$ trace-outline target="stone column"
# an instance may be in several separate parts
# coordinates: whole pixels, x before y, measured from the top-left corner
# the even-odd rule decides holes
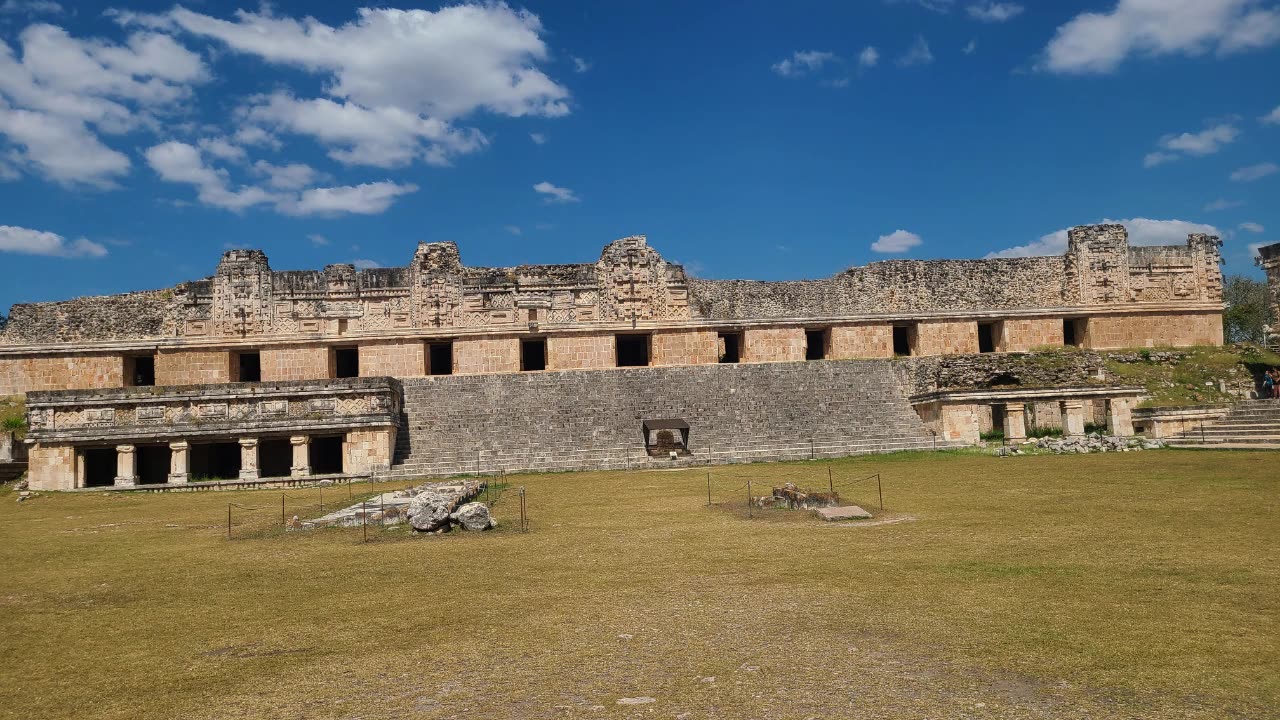
[[[137,485],[136,470],[136,448],[132,445],[117,445],[116,449],[117,455],[117,474],[114,480],[114,485],[118,487],[131,487]]]
[[[14,447],[15,437],[12,432],[4,431],[0,431],[0,462],[6,463],[13,462],[14,458],[13,447]]]
[[[291,477],[306,477],[311,475],[311,470],[309,458],[309,454],[310,436],[292,436],[290,440],[292,448],[292,456]]]
[[[239,476],[240,480],[259,480],[259,473],[258,438],[241,438],[239,442],[241,449],[241,466]]]
[[[1025,418],[1025,410],[1024,403],[1005,403],[1005,410],[1004,435],[1006,441],[1022,441],[1026,439]]]
[[[1135,402],[1134,398],[1112,398],[1108,404],[1107,426],[1109,435],[1128,437],[1135,435],[1132,420],[1132,409]]]
[[[1083,436],[1085,432],[1085,424],[1084,405],[1083,400],[1066,400],[1062,402],[1063,414],[1063,437]]]
[[[178,441],[169,443],[171,454],[170,470],[167,481],[172,484],[186,484],[189,480],[189,443],[185,441]]]

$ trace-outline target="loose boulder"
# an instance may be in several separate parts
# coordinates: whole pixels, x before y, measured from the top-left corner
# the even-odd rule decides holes
[[[408,508],[408,516],[411,526],[417,530],[430,532],[439,529],[447,528],[450,520],[451,499],[439,493],[430,490],[426,490],[413,497]]]
[[[450,515],[450,519],[469,531],[483,531],[496,527],[497,523],[491,516],[488,508],[484,503],[472,502],[463,505]]]

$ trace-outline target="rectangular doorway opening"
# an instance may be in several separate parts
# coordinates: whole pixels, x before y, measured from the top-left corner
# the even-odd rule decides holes
[[[155,373],[155,356],[151,355],[125,356],[124,378],[127,386],[140,387],[154,386],[156,378]]]
[[[287,477],[291,476],[292,458],[292,446],[288,438],[262,438],[259,442],[258,448],[259,456],[259,469],[260,477],[268,478]]]
[[[241,449],[238,442],[218,442],[212,443],[190,444],[189,473],[192,481],[227,480],[234,480],[239,478],[241,466]]]
[[[357,347],[348,347],[334,349],[334,365],[336,378],[350,378],[359,377],[359,351]]]
[[[81,451],[81,460],[84,470],[83,475],[85,487],[105,487],[114,485],[117,468],[117,454],[114,448],[94,448]]]
[[[171,453],[168,444],[159,444],[155,445],[136,445],[136,483],[141,484],[167,484],[170,467]]]
[[[334,436],[313,436],[309,444],[309,461],[312,474],[317,475],[341,474],[344,470],[343,459],[343,449],[344,437],[340,435]]]
[[[260,354],[257,352],[244,352],[235,354],[236,372],[237,382],[261,382],[261,365]]]
[[[1087,329],[1087,319],[1083,318],[1071,318],[1063,320],[1063,334],[1064,346],[1071,347],[1083,347]]]
[[[825,359],[827,355],[828,330],[822,329],[805,331],[806,343],[806,360],[812,361]]]
[[[895,325],[893,328],[892,340],[893,338],[893,354],[896,356],[909,356],[914,355],[914,327],[906,325]]]
[[[453,342],[436,342],[428,344],[428,375],[451,375],[453,368]]]
[[[527,339],[521,341],[521,371],[541,371],[546,369],[546,341],[542,339]]]
[[[995,352],[996,342],[996,325],[993,323],[979,323],[977,327],[978,335],[978,345],[980,353],[990,353]]]
[[[733,332],[723,332],[718,334],[719,356],[719,363],[729,364],[741,362],[742,333]]]
[[[650,362],[650,336],[646,334],[616,335],[616,367],[629,367],[648,366]]]

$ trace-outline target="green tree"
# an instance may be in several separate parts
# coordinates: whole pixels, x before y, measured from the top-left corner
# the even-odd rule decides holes
[[[0,332],[3,332],[7,324],[8,319],[6,315],[0,312]]]
[[[1224,300],[1226,307],[1223,318],[1224,328],[1224,337],[1227,342],[1251,342],[1262,343],[1264,339],[1263,326],[1269,324],[1274,326],[1276,318],[1271,317],[1271,310],[1268,300],[1268,290],[1266,282],[1239,275],[1232,275],[1224,279]]]

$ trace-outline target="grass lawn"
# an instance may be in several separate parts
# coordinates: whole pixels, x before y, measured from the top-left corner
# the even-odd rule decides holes
[[[812,463],[726,467],[712,470],[720,506],[707,508],[705,471],[552,474],[511,478],[528,489],[531,532],[516,531],[517,498],[509,490],[495,506],[503,527],[492,533],[425,536],[373,529],[365,545],[359,529],[281,533],[278,491],[164,494],[46,494],[20,505],[8,490],[0,495],[0,717],[24,718],[962,718],[1275,718],[1280,702],[1280,453],[1170,451],[998,459],[973,453],[896,455]],[[837,483],[881,472],[887,513],[880,515],[871,481],[843,493],[880,516],[869,524],[832,526],[783,510],[745,512],[747,478],[761,491],[786,480],[824,488],[829,467]],[[234,540],[225,539],[227,502],[266,508],[238,514]],[[315,502],[317,490],[291,490],[296,505]],[[617,704],[623,698],[654,698],[652,703]],[[327,489],[327,506],[347,492]]]

